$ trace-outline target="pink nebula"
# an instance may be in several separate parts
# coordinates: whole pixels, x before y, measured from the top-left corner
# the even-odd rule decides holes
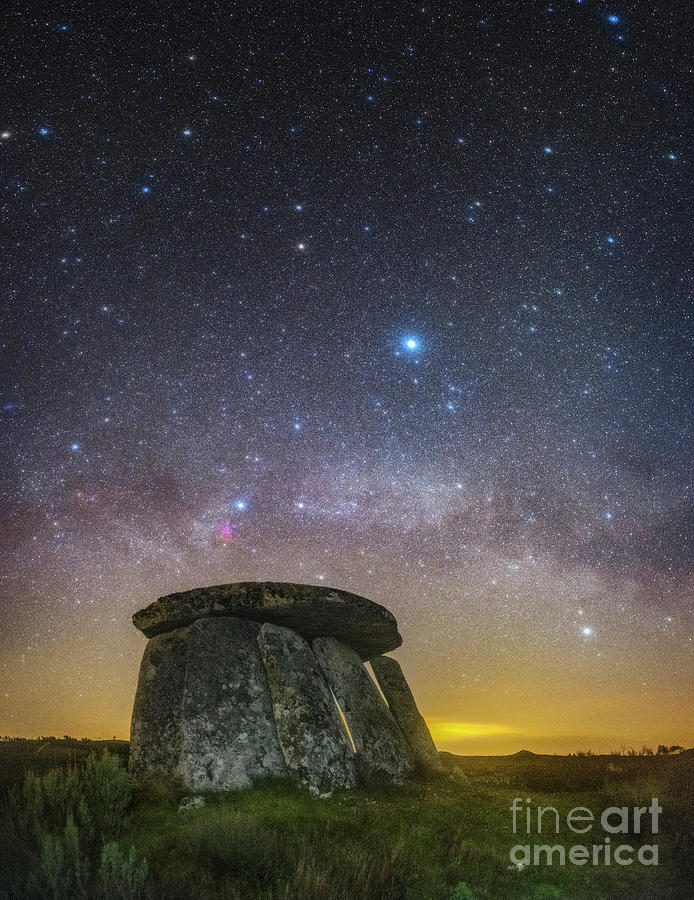
[[[218,537],[224,542],[231,541],[235,535],[235,529],[231,522],[227,521],[222,523],[218,526],[217,533]]]

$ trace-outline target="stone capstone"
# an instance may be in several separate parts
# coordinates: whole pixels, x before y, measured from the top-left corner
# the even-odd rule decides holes
[[[345,591],[320,586],[267,582],[240,582],[171,594],[160,598],[133,616],[134,625],[150,638],[190,624],[201,618],[237,616],[260,623],[266,622],[290,628],[308,640],[321,636],[331,636],[353,648],[363,660],[397,649],[402,642],[395,618],[386,608],[365,598]]]
[[[345,717],[357,755],[358,772],[365,780],[378,780],[401,781],[413,768],[412,757],[409,748],[401,731],[359,656],[352,648],[331,637],[318,637],[312,643],[312,647],[333,693]]]
[[[391,657],[377,656],[369,661],[391,712],[410,748],[416,765],[420,768],[439,771],[443,769],[438,752],[425,721],[418,709],[414,697],[398,662]]]
[[[322,793],[337,788],[353,787],[356,783],[353,750],[334,698],[308,643],[295,631],[265,622],[258,632],[258,644],[265,667],[272,699],[277,732],[287,768],[301,783],[306,784],[315,793]]]

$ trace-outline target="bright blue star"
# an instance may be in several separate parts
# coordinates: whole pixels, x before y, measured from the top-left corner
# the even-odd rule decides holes
[[[150,187],[148,186],[144,186],[141,188],[141,192],[145,194],[149,193],[150,191]]]
[[[608,21],[612,24],[616,24],[619,22],[619,18],[616,14],[612,14],[608,16]]]
[[[246,501],[242,500],[237,500],[234,505],[236,509],[240,511],[244,511],[246,509],[247,505]]]
[[[545,146],[544,148],[544,152],[547,154],[549,154],[553,152],[551,147],[549,146]]]
[[[42,136],[46,136],[50,133],[48,127],[44,126],[40,128],[39,132]]]
[[[299,212],[301,212],[303,209],[303,205],[301,204],[296,204],[295,206],[295,210]]]
[[[614,244],[615,242],[615,238],[611,236],[608,236],[607,238],[607,242],[610,244]]]
[[[403,340],[404,347],[408,350],[413,351],[418,349],[420,345],[419,340],[414,337],[408,337]]]
[[[71,446],[71,450],[74,452],[79,451],[80,449],[80,445],[77,443],[73,443]]]
[[[190,128],[185,128],[183,131],[183,135],[185,136],[189,136],[193,133],[192,132]]]
[[[294,422],[293,424],[293,428],[295,431],[299,431],[301,428],[301,423],[297,422]]]

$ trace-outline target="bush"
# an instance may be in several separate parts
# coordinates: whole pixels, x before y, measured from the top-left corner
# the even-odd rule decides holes
[[[83,767],[52,771],[41,777],[29,773],[22,784],[10,790],[6,812],[0,825],[0,854],[10,874],[0,888],[0,897],[33,898],[133,898],[140,895],[146,872],[146,864],[138,862],[133,847],[124,858],[114,842],[120,837],[127,822],[127,811],[131,798],[128,776],[119,759],[105,751],[100,757],[91,753]],[[22,880],[20,872],[27,873]]]
[[[127,810],[132,799],[129,779],[118,757],[105,751],[101,757],[92,754],[88,757],[82,775],[82,781],[84,797],[91,814],[94,832],[102,844],[120,837],[127,824]]]
[[[147,863],[138,859],[135,849],[131,846],[127,856],[122,853],[117,842],[111,842],[103,845],[99,873],[99,884],[101,895],[107,900],[133,900],[141,896],[147,874]]]
[[[89,870],[88,862],[81,850],[79,830],[70,812],[63,832],[58,834],[46,833],[39,835],[40,850],[34,865],[29,872],[27,891],[29,897],[49,897],[58,900],[68,897],[87,897]]]

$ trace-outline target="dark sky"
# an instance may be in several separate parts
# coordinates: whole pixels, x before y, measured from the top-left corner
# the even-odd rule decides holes
[[[694,672],[692,452],[691,13],[688,3],[508,2],[480,3],[293,4],[7,4],[4,13],[0,143],[3,240],[2,405],[2,621],[0,627],[0,734],[126,735],[143,640],[129,622],[132,612],[171,590],[252,578],[332,584],[383,602],[397,615],[406,643],[398,654],[442,749],[612,749],[622,742],[694,742],[691,689]]]

